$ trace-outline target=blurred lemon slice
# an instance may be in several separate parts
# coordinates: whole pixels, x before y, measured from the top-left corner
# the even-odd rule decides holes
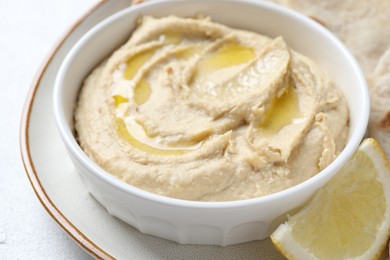
[[[323,188],[319,190],[307,206],[289,218],[287,222],[279,226],[271,236],[272,242],[283,255],[290,259],[376,259],[380,256],[389,238],[390,230],[390,169],[384,153],[374,139],[370,138],[364,141],[349,161]]]

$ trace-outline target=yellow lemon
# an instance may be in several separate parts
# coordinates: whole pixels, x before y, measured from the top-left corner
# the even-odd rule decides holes
[[[290,216],[287,222],[279,226],[271,236],[272,241],[278,250],[289,259],[376,259],[380,256],[389,238],[390,232],[390,169],[384,153],[374,139],[370,138],[363,141],[353,156],[339,172],[322,188],[318,191],[310,202],[301,210],[296,215]]]

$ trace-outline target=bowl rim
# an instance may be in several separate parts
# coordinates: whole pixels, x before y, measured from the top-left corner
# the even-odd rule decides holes
[[[53,97],[55,120],[62,139],[68,149],[79,162],[92,173],[101,180],[118,189],[123,192],[128,193],[141,199],[169,206],[175,206],[188,208],[209,209],[239,208],[251,205],[264,204],[294,194],[320,180],[326,178],[329,174],[331,178],[346,162],[353,154],[364,136],[368,122],[370,106],[368,88],[365,78],[356,60],[344,44],[334,35],[324,27],[311,19],[295,11],[274,3],[262,1],[250,0],[216,0],[210,1],[214,4],[230,2],[235,3],[251,5],[292,17],[319,31],[334,43],[336,47],[341,50],[352,69],[359,83],[359,92],[362,92],[362,101],[361,106],[363,112],[356,123],[356,129],[351,133],[348,141],[345,147],[332,163],[312,177],[296,185],[278,192],[259,197],[249,199],[230,201],[196,201],[173,198],[164,196],[146,191],[126,183],[118,179],[97,165],[93,160],[89,158],[81,148],[67,123],[61,108],[63,107],[63,102],[61,98],[61,91],[64,80],[64,75],[71,62],[78,52],[78,49],[82,46],[94,35],[98,33],[107,25],[113,21],[119,19],[124,16],[130,15],[136,11],[146,9],[151,6],[166,4],[172,4],[180,2],[195,3],[211,3],[207,0],[155,0],[146,2],[141,5],[131,6],[116,13],[110,16],[94,26],[80,39],[79,39],[66,56],[58,72],[55,82]]]

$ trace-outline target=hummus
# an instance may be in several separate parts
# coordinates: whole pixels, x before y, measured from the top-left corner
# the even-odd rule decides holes
[[[313,176],[330,164],[345,146],[348,134],[349,115],[345,100],[330,78],[314,62],[289,48],[280,36],[274,39],[256,33],[234,29],[213,22],[208,19],[193,19],[170,16],[163,18],[143,17],[130,39],[87,77],[82,88],[75,113],[75,126],[79,143],[88,156],[105,170],[124,182],[147,191],[169,197],[200,201],[224,201],[248,199],[274,193],[293,186]]]

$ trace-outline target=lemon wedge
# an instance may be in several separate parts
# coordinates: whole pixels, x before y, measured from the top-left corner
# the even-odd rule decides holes
[[[353,156],[339,172],[322,188],[318,191],[307,205],[295,215],[289,217],[288,221],[277,228],[271,236],[271,240],[280,252],[289,259],[376,259],[380,257],[390,235],[390,168],[385,156],[375,139],[370,138],[363,141]]]

